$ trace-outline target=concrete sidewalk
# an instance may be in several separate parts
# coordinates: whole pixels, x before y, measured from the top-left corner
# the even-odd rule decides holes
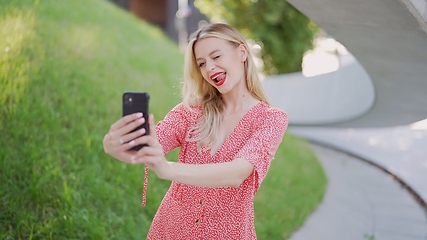
[[[316,143],[320,143],[323,147],[313,144],[313,148],[326,172],[329,182],[326,194],[323,201],[301,229],[292,236],[291,240],[315,239],[320,240],[358,239],[381,240],[427,240],[427,215],[425,203],[427,199],[427,128],[416,128],[412,126],[403,127],[372,129],[350,129],[311,127],[297,127],[293,126],[288,129],[293,134]],[[394,178],[400,179],[413,193],[409,191]]]
[[[311,145],[317,155],[328,177],[328,187],[323,201],[316,210],[305,223],[302,228],[292,236],[290,240],[357,240],[361,239],[376,240],[427,240],[427,219],[424,211],[411,195],[404,189],[388,174],[378,168],[347,154],[316,145]]]
[[[365,129],[348,129],[317,127],[291,127],[290,131],[294,134],[308,140],[320,143],[352,154],[356,156],[367,160],[379,166],[394,175],[406,184],[422,199],[424,203],[427,203],[427,126],[417,128],[417,127],[406,126],[404,127]],[[427,125],[427,120],[424,124]]]

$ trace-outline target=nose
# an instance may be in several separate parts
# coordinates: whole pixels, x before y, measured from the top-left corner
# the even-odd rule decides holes
[[[215,69],[215,65],[213,61],[209,60],[206,61],[206,66],[208,70],[214,70]]]

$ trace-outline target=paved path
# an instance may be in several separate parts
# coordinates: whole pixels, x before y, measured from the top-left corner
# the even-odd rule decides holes
[[[293,127],[289,129],[292,133],[309,140],[322,143],[344,151],[370,161],[382,167],[400,179],[419,195],[422,200],[427,204],[427,120],[424,124],[420,124],[419,127],[411,126],[388,128],[366,129],[347,129],[333,128],[311,127]]]
[[[317,155],[328,177],[328,187],[323,201],[316,210],[305,223],[303,227],[292,236],[290,240],[357,240],[361,239],[376,240],[427,240],[427,218],[425,212],[410,194],[396,181],[388,174],[376,167],[352,156],[320,146],[312,145],[313,149]]]

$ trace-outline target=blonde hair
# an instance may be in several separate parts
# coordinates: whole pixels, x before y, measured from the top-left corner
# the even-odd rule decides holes
[[[194,51],[195,43],[199,40],[212,37],[226,40],[237,46],[242,44],[246,47],[248,54],[246,61],[244,62],[244,66],[247,88],[253,97],[268,104],[269,102],[266,94],[259,78],[258,72],[253,59],[253,55],[244,37],[234,28],[229,25],[221,23],[210,24],[200,29],[192,34],[185,52],[184,69],[184,79],[182,87],[182,92],[183,104],[189,109],[200,105],[203,113],[199,120],[190,130],[190,135],[187,140],[197,142],[198,150],[214,141],[220,125],[223,111],[224,111],[224,104],[220,92],[206,81],[203,77],[195,58]]]

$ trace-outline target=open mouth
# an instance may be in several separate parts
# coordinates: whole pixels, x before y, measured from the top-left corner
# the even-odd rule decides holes
[[[213,81],[216,86],[220,86],[225,82],[226,78],[226,73],[224,72],[220,72],[216,73],[212,75],[210,76],[212,77],[210,77],[212,81]]]

